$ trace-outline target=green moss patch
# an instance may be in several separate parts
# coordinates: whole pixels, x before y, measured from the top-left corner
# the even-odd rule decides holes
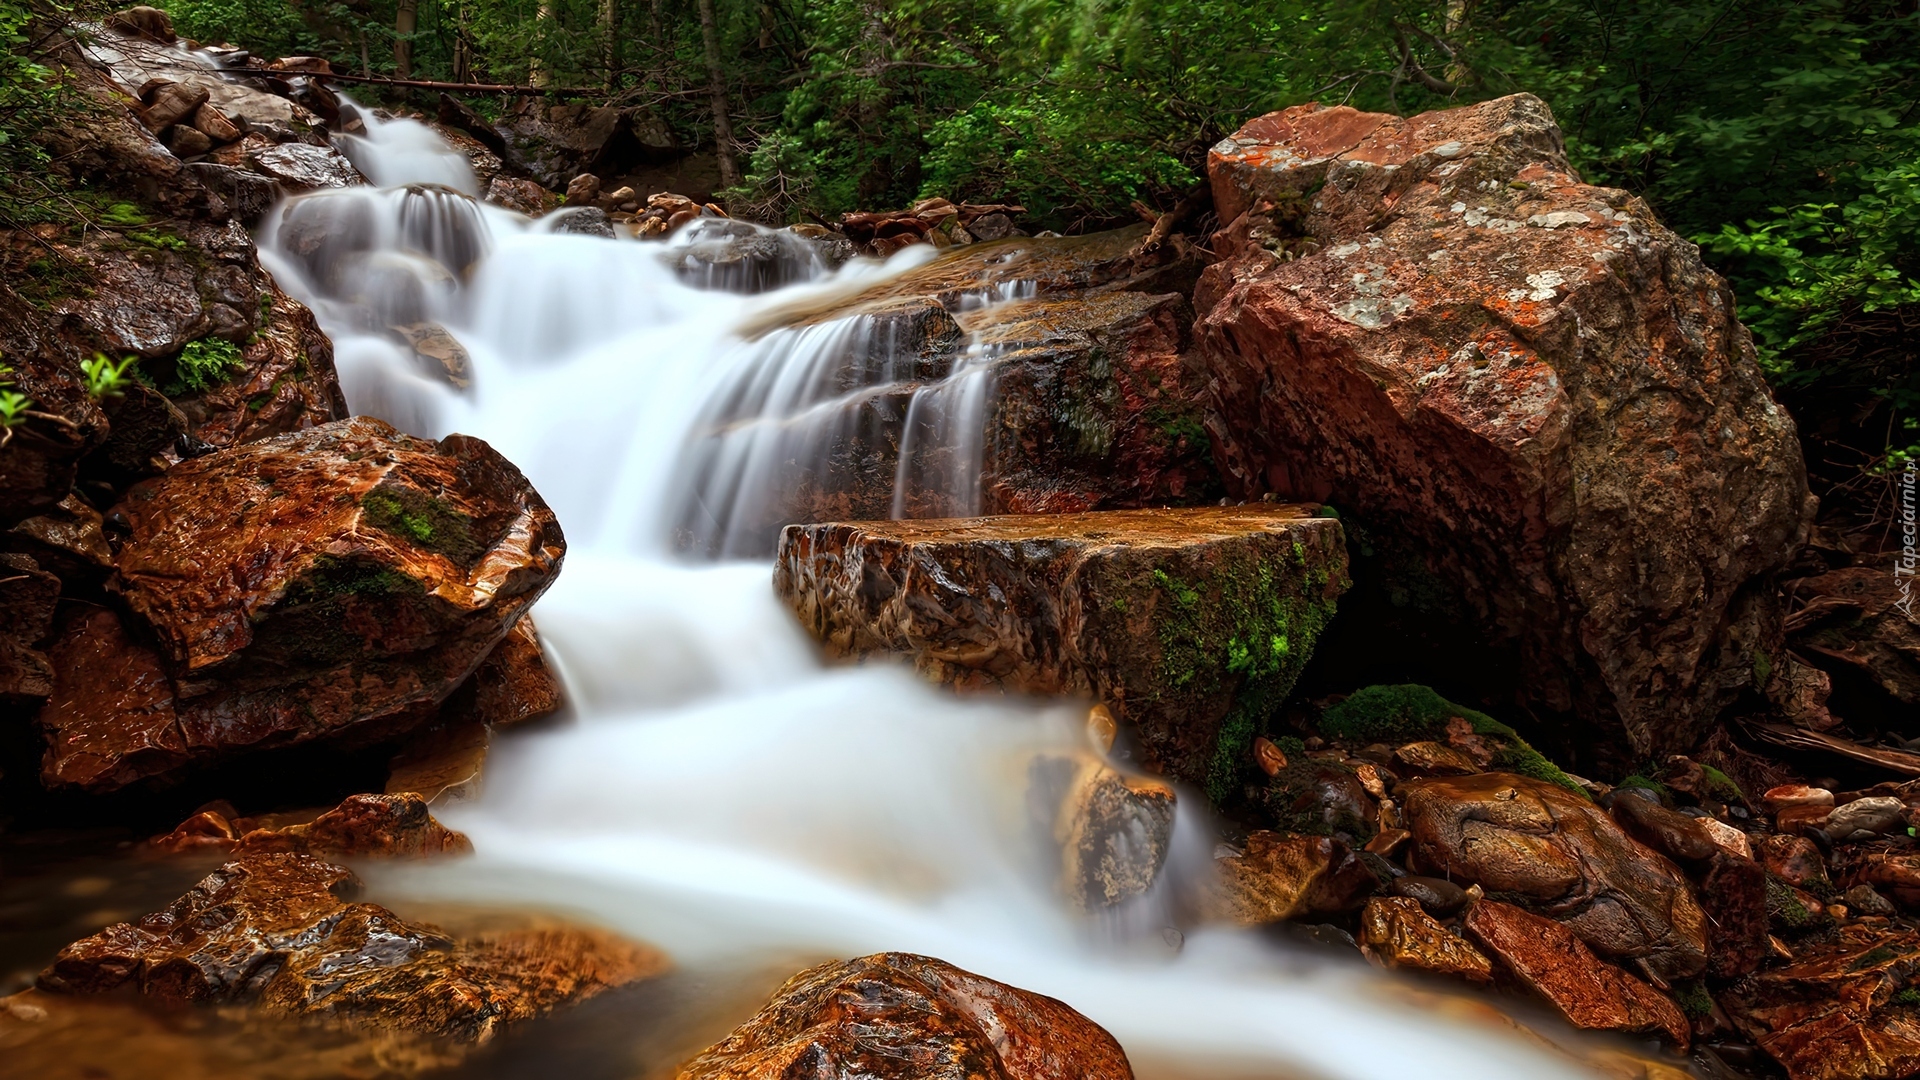
[[[1585,790],[1558,767],[1529,745],[1513,728],[1481,712],[1450,702],[1428,686],[1417,684],[1381,684],[1360,689],[1323,713],[1319,728],[1329,736],[1363,744],[1378,742],[1399,743],[1446,738],[1448,721],[1457,716],[1466,720],[1475,733],[1495,743],[1492,768],[1552,783],[1587,797]]]
[[[1220,804],[1233,790],[1239,767],[1256,736],[1293,687],[1318,638],[1336,611],[1333,600],[1325,597],[1326,575],[1305,572],[1309,553],[1297,541],[1278,567],[1252,557],[1229,559],[1209,568],[1204,580],[1188,582],[1160,569],[1152,570],[1152,584],[1159,593],[1157,628],[1166,680],[1173,691],[1215,692],[1232,679],[1239,682],[1233,706],[1223,721],[1206,774],[1205,787],[1210,798]]]
[[[440,499],[414,488],[396,484],[381,484],[362,498],[361,505],[369,523],[387,533],[405,538],[417,546],[442,555],[460,565],[470,565],[485,551],[485,545],[474,537],[474,519]]]

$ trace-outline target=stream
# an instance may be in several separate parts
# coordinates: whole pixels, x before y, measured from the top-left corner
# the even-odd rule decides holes
[[[750,296],[722,278],[687,280],[673,265],[693,228],[663,245],[569,233],[475,201],[466,161],[420,123],[363,117],[366,133],[342,139],[352,160],[381,187],[314,193],[276,210],[260,233],[262,257],[286,289],[313,307],[336,345],[340,379],[352,408],[421,435],[476,434],[521,467],[558,514],[571,546],[563,575],[537,607],[537,627],[570,695],[564,722],[498,738],[479,797],[434,811],[472,839],[478,855],[446,864],[375,869],[368,878],[382,901],[508,905],[560,911],[614,928],[669,951],[677,969],[651,996],[611,995],[621,1009],[651,1009],[651,1027],[596,1002],[525,1045],[547,1055],[501,1053],[475,1067],[501,1075],[552,1075],[573,1039],[638,1038],[643,1075],[656,1075],[751,1013],[778,981],[807,963],[886,950],[916,951],[1066,1001],[1115,1035],[1142,1077],[1543,1078],[1591,1074],[1545,1041],[1521,1036],[1486,1008],[1274,934],[1176,925],[1169,891],[1213,857],[1213,832],[1197,792],[1182,797],[1174,852],[1155,892],[1105,918],[1077,915],[1054,895],[1023,817],[1025,762],[1036,752],[1084,746],[1084,706],[955,696],[926,685],[903,666],[827,667],[770,588],[769,534],[751,524],[789,462],[806,466],[857,396],[886,391],[900,373],[871,359],[872,330],[856,317],[754,334],[781,305],[824,302],[934,257],[927,246],[830,271],[795,246],[783,288]],[[988,389],[979,363],[963,363],[943,382],[915,391],[913,437],[943,440],[954,469],[897,484],[942,484],[952,506],[977,500],[979,402]],[[443,326],[468,354],[464,391],[429,369],[388,327]],[[1537,1031],[1570,1041],[1564,1025],[1528,1020]]]

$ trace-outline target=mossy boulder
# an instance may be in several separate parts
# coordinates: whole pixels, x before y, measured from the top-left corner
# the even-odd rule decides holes
[[[418,724],[480,665],[558,574],[565,544],[553,514],[517,469],[480,440],[455,435],[437,443],[404,435],[375,418],[355,418],[194,458],[132,488],[110,518],[126,530],[108,586],[127,614],[105,609],[66,621],[51,650],[61,658],[53,694],[38,718],[51,746],[42,770],[48,783],[105,790],[234,754],[323,738],[385,739]]]
[[[1559,785],[1586,798],[1586,792],[1558,767],[1529,745],[1514,729],[1484,713],[1452,703],[1430,688],[1416,684],[1367,686],[1324,711],[1319,726],[1326,735],[1363,744],[1377,742],[1400,743],[1447,738],[1449,723],[1456,718],[1464,720],[1494,754],[1488,767]]]
[[[1348,580],[1341,524],[1309,507],[1267,504],[1237,507],[790,526],[782,535],[775,573],[776,590],[833,656],[905,653],[928,677],[961,687],[1089,696],[1104,701],[1131,731],[1146,764],[1176,778],[1205,785],[1216,801],[1229,790],[1250,742],[1290,691]]]

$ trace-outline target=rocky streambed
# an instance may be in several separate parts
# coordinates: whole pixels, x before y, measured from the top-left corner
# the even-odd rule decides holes
[[[1637,199],[1578,180],[1546,107],[1526,94],[1409,119],[1308,105],[1254,119],[1210,154],[1211,214],[1076,238],[1024,236],[1017,207],[946,202],[774,231],[668,193],[638,195],[607,147],[649,130],[632,110],[524,107],[495,125],[448,99],[431,119],[364,110],[328,89],[324,62],[181,48],[158,11],[134,8],[58,55],[88,105],[55,138],[76,215],[0,236],[0,360],[30,406],[0,437],[0,964],[0,1049],[37,1075],[378,1076],[456,1075],[1089,1077],[1314,1074],[1902,1077],[1920,1070],[1920,758],[1902,745],[1920,670],[1913,622],[1890,599],[1889,555],[1816,525],[1793,421],[1771,398],[1724,284]]]

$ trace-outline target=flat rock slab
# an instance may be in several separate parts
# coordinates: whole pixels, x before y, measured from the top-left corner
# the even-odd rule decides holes
[[[775,589],[830,654],[841,658],[903,652],[926,676],[959,687],[1098,697],[1132,730],[1148,766],[1223,794],[1259,724],[1290,690],[1349,580],[1341,523],[1310,506],[1263,504],[1233,507],[798,525],[783,530],[776,561]]]

